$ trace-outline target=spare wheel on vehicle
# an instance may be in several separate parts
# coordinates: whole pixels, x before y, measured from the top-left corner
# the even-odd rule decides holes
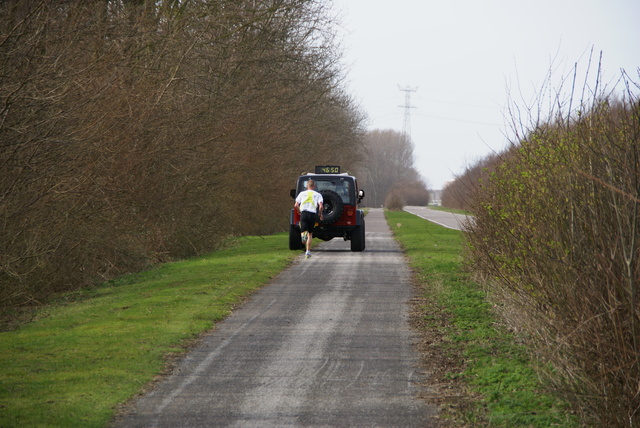
[[[335,191],[329,190],[323,190],[319,192],[323,198],[323,219],[318,223],[323,224],[330,224],[335,222],[341,217],[343,210],[344,205],[341,197]]]

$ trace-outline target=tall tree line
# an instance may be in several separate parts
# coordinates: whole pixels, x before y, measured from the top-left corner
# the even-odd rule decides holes
[[[358,176],[360,187],[366,189],[366,205],[374,207],[386,206],[396,208],[406,205],[427,205],[429,197],[426,183],[414,166],[415,159],[413,142],[407,135],[391,129],[376,129],[366,133],[365,138],[364,159],[359,168]]]
[[[328,2],[293,0],[160,0],[102,0],[86,1],[8,0],[0,4],[0,306],[37,301],[50,293],[89,284],[169,258],[187,256],[214,249],[230,234],[270,233],[286,226],[290,181],[302,170],[317,162],[355,163],[361,153],[361,116],[341,85],[341,76]]]

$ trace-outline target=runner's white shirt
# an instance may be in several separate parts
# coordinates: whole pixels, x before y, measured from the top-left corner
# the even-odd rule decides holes
[[[313,190],[305,190],[297,196],[296,200],[300,205],[300,211],[307,211],[317,213],[317,208],[319,203],[323,203],[323,198],[321,194]]]

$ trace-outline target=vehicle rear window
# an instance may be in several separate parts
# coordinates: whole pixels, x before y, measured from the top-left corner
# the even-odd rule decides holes
[[[344,204],[355,205],[355,201],[353,199],[355,192],[353,189],[353,180],[349,177],[302,177],[299,182],[298,193],[305,190],[308,180],[311,179],[316,183],[316,191],[320,192],[324,190],[330,190],[336,192],[341,197]]]

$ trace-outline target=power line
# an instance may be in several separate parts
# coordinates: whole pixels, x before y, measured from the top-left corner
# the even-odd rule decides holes
[[[490,126],[502,127],[506,125],[502,124],[487,122],[478,121],[447,117],[434,115],[422,114],[419,113],[418,116],[442,120],[474,124]]]

